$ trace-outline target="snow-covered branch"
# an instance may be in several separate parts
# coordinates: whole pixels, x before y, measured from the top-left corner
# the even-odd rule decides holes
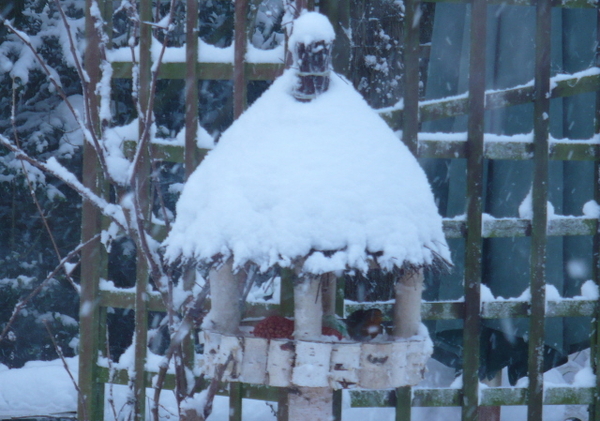
[[[15,154],[15,158],[23,160],[27,162],[31,165],[45,172],[54,176],[62,181],[78,193],[81,197],[95,205],[103,214],[109,218],[125,231],[127,231],[128,224],[120,205],[109,203],[104,199],[93,192],[82,184],[73,173],[68,170],[53,157],[49,158],[47,162],[43,163],[33,158],[2,135],[0,135],[0,143]]]
[[[28,50],[32,53],[55,90],[62,99],[71,112],[76,121],[80,127],[85,138],[94,148],[98,156],[103,169],[106,175],[105,151],[94,131],[89,128],[72,105],[62,87],[58,73],[50,66],[38,52],[28,35],[17,29],[6,19],[1,22],[24,43]],[[73,44],[72,37],[70,31],[68,31],[68,37]],[[91,114],[87,114],[87,122],[91,122]],[[85,102],[87,104],[86,109],[90,109],[87,98]],[[62,9],[59,4],[59,9],[62,13]],[[85,85],[85,79],[81,79]],[[84,99],[86,90],[84,88]]]

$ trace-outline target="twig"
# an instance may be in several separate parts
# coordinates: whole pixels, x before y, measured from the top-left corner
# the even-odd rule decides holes
[[[114,420],[117,421],[118,417],[114,400],[114,392],[113,383],[114,369],[111,358],[109,334],[108,329],[106,329],[106,355],[108,364],[109,376],[109,392],[107,400],[111,409],[113,413]]]
[[[54,237],[50,228],[48,222],[38,201],[34,191],[33,185],[26,170],[24,162],[22,160],[21,163],[22,169],[29,188],[29,192],[51,241],[56,255],[59,262],[63,259],[62,258]],[[16,110],[16,92],[14,78],[13,80],[12,98],[11,117],[11,126],[12,124],[16,144],[20,147],[20,142],[15,118]],[[64,271],[66,278],[77,292],[77,288],[73,280],[70,275],[69,271],[65,269]]]
[[[187,329],[191,326],[193,326],[193,321],[202,310],[210,290],[208,282],[207,283],[188,308],[180,324],[180,327],[176,333],[172,336],[170,345],[165,354],[166,363],[161,366],[159,370],[154,388],[154,405],[152,410],[155,421],[158,421],[158,410],[156,406],[158,404],[166,375],[170,361],[184,336],[183,329]]]
[[[132,169],[130,183],[132,183],[135,175],[138,171],[138,168],[141,163],[141,159],[142,151],[147,148],[149,143],[152,124],[152,119],[156,87],[158,82],[159,77],[158,76],[163,57],[166,50],[175,7],[175,0],[171,0],[167,25],[167,29],[162,44],[161,50],[157,61],[153,67],[149,97],[147,108],[144,113],[139,114],[141,118],[144,115],[143,128],[132,164]]]
[[[58,9],[65,27],[72,57],[79,77],[82,84],[82,93],[85,106],[84,111],[86,115],[87,126],[82,127],[83,132],[91,134],[91,139],[98,156],[105,177],[110,177],[106,164],[105,155],[106,150],[100,141],[101,135],[97,133],[93,122],[91,97],[97,94],[90,88],[90,79],[79,58],[68,20],[59,0],[54,0]],[[106,60],[105,43],[98,43],[98,47],[103,60]],[[99,38],[105,41],[103,35],[98,26],[98,21],[94,19],[94,26]]]
[[[93,134],[87,128],[77,112],[73,107],[59,82],[55,79],[54,75],[49,66],[39,54],[29,40],[26,35],[12,26],[8,20],[2,20],[3,24],[22,41],[33,54],[50,81],[73,115],[82,130],[84,135],[93,146],[102,163],[104,163],[102,151],[97,139],[93,137]],[[87,138],[91,135],[91,139]]]
[[[16,305],[12,315],[4,329],[0,335],[0,343],[5,338],[7,333],[15,319],[21,309],[25,307],[29,301],[35,297],[50,280],[54,278],[56,275],[73,256],[80,252],[81,249],[92,242],[100,239],[100,234],[97,234],[84,243],[80,244],[63,258],[59,264],[38,286],[23,300]]]
[[[46,320],[42,320],[47,330],[56,352],[61,360],[65,369],[69,376],[78,394],[78,398],[80,401],[81,406],[84,410],[83,419],[87,420],[89,419],[85,411],[85,397],[82,393],[80,388],[79,388],[78,384],[69,368],[61,349],[56,342],[48,324]]]
[[[209,387],[207,392],[206,401],[203,414],[205,419],[209,417],[212,412],[214,398],[215,396],[222,378],[228,365],[233,359],[233,354],[229,354],[229,355],[225,363],[218,365],[215,371],[215,375],[212,379]]]

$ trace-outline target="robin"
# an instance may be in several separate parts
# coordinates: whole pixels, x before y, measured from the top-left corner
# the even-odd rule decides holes
[[[347,330],[350,337],[355,340],[360,341],[368,341],[374,338],[383,331],[382,323],[383,317],[383,313],[377,307],[365,310],[361,309],[354,312],[346,319]]]

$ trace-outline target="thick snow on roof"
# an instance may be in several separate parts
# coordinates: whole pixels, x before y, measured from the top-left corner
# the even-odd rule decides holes
[[[293,22],[292,32],[288,42],[291,47],[299,43],[307,45],[319,41],[323,41],[330,43],[334,41],[335,37],[335,32],[327,17],[319,13],[313,12],[306,12]]]
[[[165,243],[167,258],[172,261],[180,257],[209,261],[214,255],[234,256],[234,265],[240,265],[251,260],[264,270],[275,264],[288,265],[291,260],[311,254],[304,264],[304,271],[315,273],[352,269],[367,270],[369,259],[378,252],[377,262],[386,270],[406,263],[417,266],[431,264],[437,256],[450,261],[442,226],[426,176],[416,160],[405,146],[346,80],[333,74],[329,90],[311,102],[297,102],[290,94],[296,79],[292,69],[283,74],[222,136],[219,142],[190,177],[177,204],[177,218]]]

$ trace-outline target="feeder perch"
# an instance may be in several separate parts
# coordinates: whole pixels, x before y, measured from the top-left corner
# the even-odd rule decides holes
[[[226,380],[290,388],[290,420],[298,410],[298,419],[312,419],[301,411],[330,404],[333,389],[354,388],[379,389],[415,385],[422,379],[426,363],[432,352],[432,343],[419,317],[424,268],[449,265],[450,257],[431,190],[424,173],[408,149],[354,89],[350,83],[331,71],[331,51],[335,32],[324,15],[307,12],[295,21],[289,41],[294,63],[225,133],[186,183],[177,206],[177,218],[165,243],[167,259],[191,260],[210,267],[211,309],[203,323],[207,372],[210,376],[218,365],[229,361],[225,374]],[[323,316],[333,313],[336,275],[354,271],[365,272],[373,267],[396,274],[393,332],[365,342],[323,335]],[[255,265],[263,272],[274,266],[290,268],[294,274],[294,321],[278,321],[276,336],[264,326],[256,329],[263,338],[241,330],[240,302],[246,266]],[[326,413],[314,419],[328,419]]]

